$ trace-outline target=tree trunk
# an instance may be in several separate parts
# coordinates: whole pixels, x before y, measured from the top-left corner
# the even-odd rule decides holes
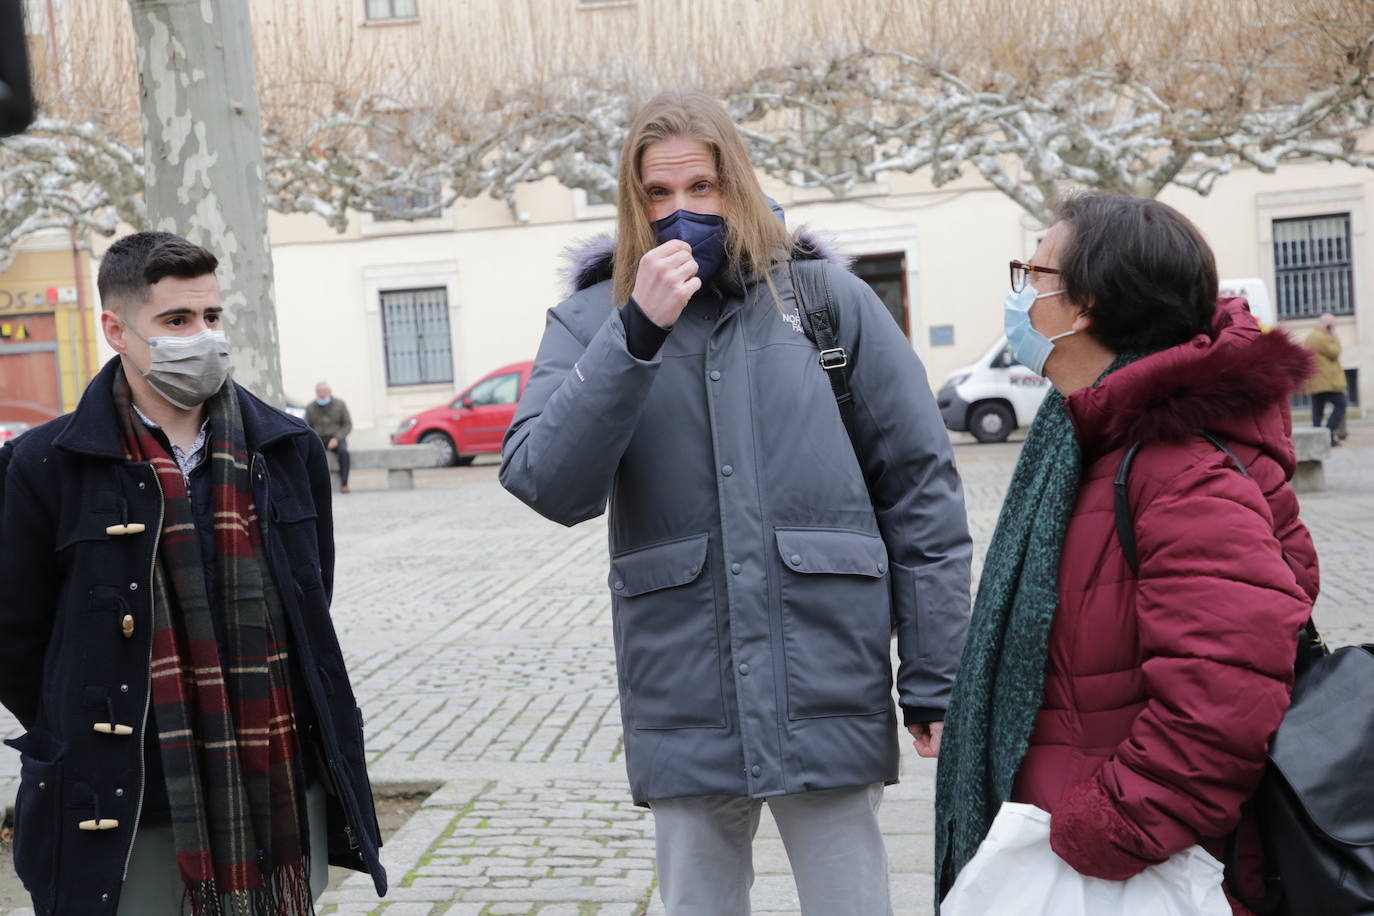
[[[247,0],[129,0],[137,39],[149,223],[154,229],[176,233],[209,249],[220,259],[218,274],[235,379],[271,404],[283,404],[278,332],[273,297],[273,272],[267,233],[258,91]]]

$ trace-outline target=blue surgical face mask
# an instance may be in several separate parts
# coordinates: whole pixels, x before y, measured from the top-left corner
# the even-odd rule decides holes
[[[660,245],[674,239],[681,239],[689,244],[698,267],[697,275],[704,283],[718,272],[726,261],[726,225],[722,216],[711,214],[701,214],[685,210],[679,210],[650,224]]]
[[[1009,292],[1004,301],[1004,318],[1006,335],[1014,357],[1037,375],[1043,375],[1044,366],[1054,347],[1054,341],[1077,333],[1074,329],[1049,339],[1033,327],[1030,317],[1030,310],[1036,300],[1050,297],[1065,292],[1061,290],[1038,294],[1033,286],[1028,284],[1019,292]]]
[[[321,398],[317,397],[315,400],[316,404],[322,407],[326,406],[332,402],[332,396]]]

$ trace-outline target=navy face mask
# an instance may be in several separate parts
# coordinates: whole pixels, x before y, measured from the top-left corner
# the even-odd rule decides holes
[[[691,245],[692,255],[698,266],[697,276],[705,283],[719,271],[726,259],[726,225],[722,216],[710,214],[701,214],[685,210],[678,210],[673,213],[650,224],[660,245],[674,239],[680,239]]]

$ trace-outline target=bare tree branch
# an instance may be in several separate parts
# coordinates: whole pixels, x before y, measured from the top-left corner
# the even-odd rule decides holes
[[[535,0],[472,0],[466,19],[441,6],[422,33],[358,28],[359,3],[336,15],[327,5],[272,5],[256,24],[269,206],[282,213],[313,213],[340,232],[354,213],[421,219],[462,199],[485,194],[508,200],[520,185],[549,179],[607,197],[615,193],[617,156],[632,108],[661,86],[694,82],[720,94],[739,126],[760,171],[791,183],[844,195],[889,173],[924,173],[940,187],[972,170],[1041,222],[1074,187],[1153,197],[1172,184],[1204,195],[1239,166],[1267,171],[1302,158],[1374,168],[1374,11],[1365,0],[1190,0],[1144,0],[1126,7],[1099,0],[935,0],[761,0],[754,6],[644,2],[645,9],[550,20]],[[111,232],[118,221],[144,226],[142,146],[137,133],[137,85],[130,85],[132,44],[97,4],[70,28],[64,85],[44,90],[45,118],[30,136],[0,141],[0,263],[20,238],[39,227],[75,223],[95,231]],[[669,53],[663,34],[686,35],[687,53]]]

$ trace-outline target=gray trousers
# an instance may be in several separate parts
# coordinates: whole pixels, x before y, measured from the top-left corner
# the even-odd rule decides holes
[[[168,825],[140,829],[136,836],[128,873],[120,895],[117,916],[177,916],[181,914],[185,887],[180,878],[175,859],[175,846],[172,827]],[[305,790],[310,839],[310,883],[313,898],[318,900],[328,885],[328,857],[326,803],[325,789],[318,784],[312,784]]]
[[[877,783],[867,786],[770,797],[766,801],[780,832],[793,872],[804,916],[891,916],[887,854],[877,818],[884,786]],[[765,800],[725,796],[702,796],[650,802],[655,822],[659,890],[668,916],[749,916],[749,894],[753,883],[752,844]]]

